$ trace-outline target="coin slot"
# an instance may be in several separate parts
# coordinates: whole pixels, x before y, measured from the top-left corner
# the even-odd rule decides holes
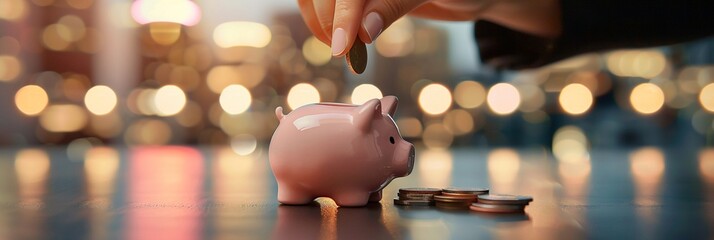
[[[389,140],[391,144],[395,144],[395,142],[394,137],[390,136]]]

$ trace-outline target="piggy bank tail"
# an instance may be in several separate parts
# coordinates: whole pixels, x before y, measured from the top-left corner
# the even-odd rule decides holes
[[[283,108],[280,106],[279,106],[275,109],[275,113],[278,120],[281,121],[284,117]]]

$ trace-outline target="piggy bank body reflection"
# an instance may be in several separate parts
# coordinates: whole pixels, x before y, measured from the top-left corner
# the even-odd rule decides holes
[[[382,215],[382,205],[378,203],[371,203],[362,208],[341,208],[328,204],[323,204],[316,202],[311,202],[310,204],[301,206],[282,205],[277,208],[277,221],[271,239],[279,240],[284,239],[393,239],[397,238],[388,229]]]
[[[409,175],[414,164],[414,146],[402,139],[392,117],[397,108],[397,97],[387,96],[379,100],[374,98],[362,105],[323,103],[304,106],[297,109],[287,115],[283,114],[281,106],[276,109],[276,115],[280,122],[271,140],[269,151],[270,164],[278,184],[278,201],[284,204],[300,205],[309,203],[318,197],[330,197],[340,206],[364,206],[370,201],[380,201],[381,191],[393,178]]]

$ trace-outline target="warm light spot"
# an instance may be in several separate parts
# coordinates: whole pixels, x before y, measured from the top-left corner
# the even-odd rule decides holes
[[[87,114],[82,107],[71,104],[59,104],[55,105],[51,105],[44,110],[40,116],[39,120],[42,127],[51,132],[74,132],[82,129],[87,124],[88,120]]]
[[[248,89],[240,85],[235,84],[227,87],[222,91],[220,95],[219,102],[222,108],[226,113],[234,115],[242,113],[246,111],[250,106],[252,102],[251,94]]]
[[[106,86],[100,85],[91,88],[87,92],[84,98],[85,105],[90,112],[96,115],[105,115],[109,113],[116,107],[117,101],[117,97],[113,90]]]
[[[354,88],[351,96],[351,100],[352,104],[361,105],[369,100],[374,99],[381,99],[383,96],[381,91],[375,86],[371,84],[362,84]]]
[[[119,163],[120,159],[119,154],[115,149],[107,147],[96,147],[88,150],[84,156],[84,168],[88,189],[88,195],[94,197],[99,197],[106,196],[114,190],[114,182],[117,171],[119,168]]]
[[[400,118],[400,119],[396,121],[397,126],[400,131],[401,135],[406,138],[411,137],[418,137],[421,135],[422,131],[422,126],[421,122],[417,119],[412,117],[407,117],[403,118]]]
[[[699,95],[699,101],[702,107],[706,110],[710,112],[714,112],[714,83],[710,83],[703,88],[702,89]]]
[[[653,78],[661,74],[664,70],[667,64],[666,59],[662,52],[654,50],[624,50],[622,51],[615,51],[608,55],[607,62],[608,69],[617,76],[626,77],[632,77]]]
[[[21,73],[23,68],[22,63],[18,58],[14,56],[4,55],[0,55],[0,82],[7,81],[11,81],[16,79]]]
[[[170,45],[176,43],[181,36],[181,25],[177,23],[160,22],[157,22],[149,24],[149,32],[152,39],[157,43],[161,45]]]
[[[257,146],[257,140],[254,135],[246,134],[240,134],[233,137],[230,142],[231,148],[235,153],[239,155],[244,156],[252,154],[256,150]]]
[[[703,179],[711,185],[714,184],[714,149],[709,148],[701,151],[699,155],[699,169]]]
[[[72,7],[76,9],[87,9],[93,5],[94,1],[95,0],[66,0],[67,4]]]
[[[546,96],[542,89],[538,85],[532,84],[520,84],[517,88],[522,99],[518,109],[523,112],[528,113],[539,111],[542,109],[546,102]]]
[[[80,40],[85,37],[86,33],[86,27],[84,21],[76,15],[66,15],[58,20],[57,24],[65,26],[68,31],[64,31],[60,32],[60,36],[64,41],[71,42],[75,42]]]
[[[159,88],[156,92],[154,98],[154,108],[157,114],[161,116],[170,116],[174,115],[178,113],[183,109],[185,105],[187,100],[185,95],[183,91],[178,87],[174,85],[169,85]]]
[[[437,150],[433,149],[429,149],[424,151],[420,151],[416,162],[419,173],[420,186],[437,187],[443,188],[451,185],[451,176],[453,168],[453,158],[451,154],[448,150],[440,149]]]
[[[636,183],[654,183],[659,181],[664,173],[665,167],[665,157],[661,150],[651,147],[647,147],[635,151],[630,156],[631,172],[635,179]]]
[[[201,13],[199,6],[194,2],[187,0],[137,0],[132,5],[131,10],[132,16],[137,23],[144,24],[158,22],[165,22],[176,23],[191,26],[195,25],[200,21]]]
[[[18,20],[22,18],[26,15],[28,7],[25,0],[4,0],[0,2],[0,19],[5,20],[11,21]]]
[[[49,103],[49,99],[47,94],[44,89],[36,85],[29,85],[25,86],[18,90],[15,96],[15,103],[17,108],[24,114],[29,116],[33,116],[37,115],[43,111]]]
[[[241,47],[247,47],[262,48],[266,46],[270,43],[272,36],[269,28],[261,23],[240,21],[233,22],[228,22],[218,25],[214,30],[213,35],[213,39],[216,44],[217,45],[222,48]]]
[[[448,129],[456,135],[463,135],[472,132],[474,129],[474,123],[473,116],[468,112],[462,109],[457,109],[449,112],[444,116],[443,122],[447,129]]]
[[[62,51],[68,49],[70,45],[70,42],[65,40],[65,36],[71,36],[71,30],[67,26],[59,24],[50,24],[43,30],[42,37],[42,41],[45,47],[51,50],[56,51]]]
[[[498,184],[511,184],[516,178],[518,174],[520,166],[520,159],[519,155],[515,150],[511,149],[494,149],[488,154],[487,159],[487,166],[489,175],[492,182]]]
[[[320,102],[320,96],[318,91],[315,87],[310,84],[306,83],[301,83],[296,85],[291,88],[288,94],[287,99],[288,106],[292,109],[296,109],[302,106],[309,104],[316,103]]]
[[[445,126],[441,124],[435,123],[427,126],[423,133],[423,141],[425,146],[431,149],[447,149],[452,144],[453,140],[453,135]]]
[[[105,115],[91,115],[90,128],[93,133],[100,137],[107,138],[112,138],[118,135],[123,130],[123,123],[119,113],[117,111],[113,111]]]
[[[409,17],[402,17],[396,21],[383,32],[379,36],[375,43],[376,49],[378,53],[386,57],[400,57],[405,56],[413,52],[415,47],[414,33],[415,26]]]
[[[506,83],[500,83],[491,87],[488,92],[487,99],[487,103],[489,107],[495,114],[502,115],[507,115],[513,113],[519,106],[521,101],[521,97],[519,92],[517,88],[510,84]]]
[[[159,120],[152,119],[150,120],[143,120],[137,121],[128,127],[125,133],[124,139],[127,144],[150,145],[162,145],[167,144],[171,140],[172,134],[170,126],[166,123]]]
[[[25,149],[17,152],[15,160],[15,168],[20,195],[24,198],[41,197],[45,191],[45,186],[50,170],[51,163],[48,155],[45,151],[38,149]]]
[[[473,81],[468,80],[460,83],[455,87],[454,92],[454,99],[457,104],[462,107],[470,109],[475,108],[480,106],[484,103],[486,96],[486,92],[484,88],[480,83]]]
[[[559,96],[559,102],[563,110],[567,113],[573,115],[578,115],[582,114],[586,112],[590,109],[593,104],[593,96],[591,91],[585,86],[582,84],[576,83],[574,84],[570,84],[563,88]]]
[[[176,116],[176,120],[181,126],[186,127],[193,127],[197,125],[202,122],[204,115],[203,116],[204,111],[202,107],[197,103],[192,101],[188,101],[186,105],[182,111]]]
[[[327,64],[332,58],[330,46],[325,44],[319,40],[314,36],[312,36],[304,41],[302,49],[302,53],[305,59],[311,64],[315,66],[321,66]]]
[[[452,97],[451,93],[448,88],[440,84],[433,83],[426,86],[420,91],[418,101],[419,101],[419,105],[425,113],[432,115],[438,115],[442,114],[448,110],[451,106],[452,102]]]
[[[215,93],[221,93],[224,88],[232,84],[237,83],[239,77],[238,74],[237,67],[226,65],[221,66],[217,66],[212,68],[209,72],[206,78],[207,80],[207,84],[210,90]]]
[[[660,110],[664,103],[665,98],[664,93],[660,87],[654,84],[650,83],[644,83],[635,87],[632,91],[630,97],[630,101],[633,108],[638,112],[644,114],[651,114],[656,112]]]
[[[564,163],[569,163],[573,164],[578,163],[582,163],[589,160],[589,155],[588,151],[589,145],[588,141],[583,131],[579,128],[575,126],[564,126],[557,130],[554,135],[552,145],[552,151],[557,160]]]

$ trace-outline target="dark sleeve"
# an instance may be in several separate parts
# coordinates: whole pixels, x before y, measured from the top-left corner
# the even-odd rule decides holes
[[[513,30],[486,20],[478,21],[475,25],[475,34],[482,62],[497,68],[517,69],[539,67],[580,53],[620,48],[649,47],[677,43],[714,35],[714,0],[561,0],[562,34],[558,39],[548,39]]]

